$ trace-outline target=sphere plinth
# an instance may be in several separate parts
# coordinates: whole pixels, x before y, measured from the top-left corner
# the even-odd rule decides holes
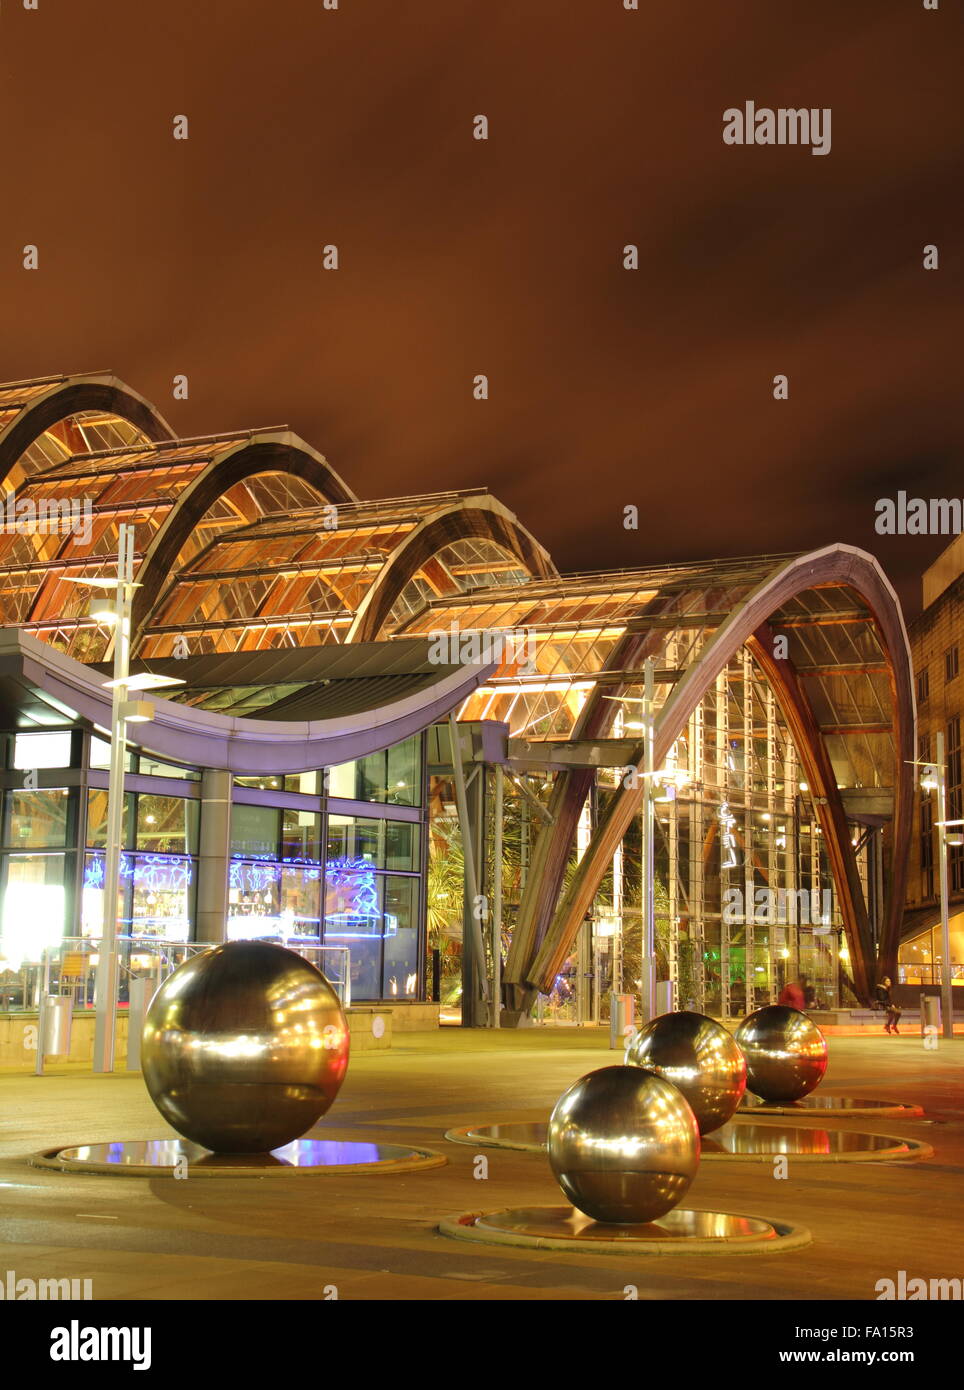
[[[678,1087],[695,1114],[701,1135],[705,1135],[729,1121],[739,1105],[746,1087],[747,1066],[744,1057],[731,1034],[712,1018],[693,1012],[681,1011],[663,1015],[648,1022],[633,1037],[627,1051],[627,1063],[653,1072]]]
[[[269,942],[230,942],[189,959],[165,981],[148,1008],[142,1038],[142,1071],[150,1096],[165,1119],[184,1137],[216,1153],[268,1153],[303,1135],[331,1106],[345,1076],[349,1052],[349,1028],[337,995],[323,974],[301,956]]]
[[[693,1112],[679,1090],[659,1076],[634,1066],[611,1066],[594,1071],[573,1084],[558,1101],[550,1118],[547,1143],[550,1166],[566,1196],[579,1210],[599,1222],[620,1224],[652,1222],[670,1211],[685,1195],[698,1168],[700,1148],[699,1130]]]
[[[794,1102],[813,1091],[825,1075],[828,1058],[827,1044],[821,1032],[806,1014],[788,1006],[770,1005],[753,1012],[743,1020],[735,1034],[736,1041],[743,1053],[747,1063],[747,1087],[754,1095],[771,1102]]]

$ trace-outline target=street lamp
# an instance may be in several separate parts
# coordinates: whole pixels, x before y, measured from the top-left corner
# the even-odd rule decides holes
[[[110,765],[108,783],[108,809],[102,927],[95,984],[95,1028],[93,1072],[113,1071],[117,998],[117,968],[118,904],[122,846],[127,722],[150,722],[154,707],[150,701],[128,700],[128,692],[185,683],[181,680],[148,674],[130,677],[131,614],[133,591],[139,585],[133,579],[134,553],[134,526],[120,523],[117,578],[62,576],[66,581],[113,591],[113,605],[101,601],[90,606],[90,615],[115,629],[113,679],[102,683],[111,690]]]
[[[941,994],[942,1036],[953,1039],[953,1000],[949,920],[948,859],[948,846],[964,843],[960,835],[948,835],[948,825],[961,826],[964,822],[959,820],[952,822],[947,821],[945,747],[943,730],[936,734],[936,763],[924,764],[920,784],[923,790],[936,792],[938,806],[939,866],[942,943]],[[934,963],[932,950],[932,969]]]

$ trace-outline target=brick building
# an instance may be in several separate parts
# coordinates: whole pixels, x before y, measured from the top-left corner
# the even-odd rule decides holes
[[[923,575],[923,612],[908,626],[915,671],[918,723],[918,758],[924,762],[937,758],[937,732],[944,732],[949,821],[964,818],[964,793],[962,789],[962,719],[964,715],[964,673],[961,666],[964,649],[964,535],[957,536]],[[907,881],[907,905],[900,958],[900,974],[907,983],[930,980],[933,959],[940,960],[940,888],[936,825],[936,797],[933,792],[920,790],[917,798],[916,833],[912,842]],[[950,846],[948,854],[952,967],[956,979],[964,974],[964,846]]]

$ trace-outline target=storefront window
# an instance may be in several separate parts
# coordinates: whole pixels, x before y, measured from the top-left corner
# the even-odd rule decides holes
[[[281,911],[281,888],[282,868],[280,864],[262,860],[246,861],[242,859],[233,859],[229,869],[229,904],[227,928],[227,939],[244,939],[285,934]]]
[[[164,939],[170,941],[190,940],[196,870],[195,861],[187,856],[155,854],[136,854],[126,852],[121,855],[120,884],[117,911],[121,934]],[[104,899],[105,855],[99,853],[86,855],[82,907],[82,930],[85,935],[100,936],[103,923]]]

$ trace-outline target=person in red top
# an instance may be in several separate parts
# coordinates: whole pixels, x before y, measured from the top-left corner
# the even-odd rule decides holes
[[[802,982],[794,980],[786,983],[778,998],[778,1003],[801,1011],[805,1011],[806,999]]]

